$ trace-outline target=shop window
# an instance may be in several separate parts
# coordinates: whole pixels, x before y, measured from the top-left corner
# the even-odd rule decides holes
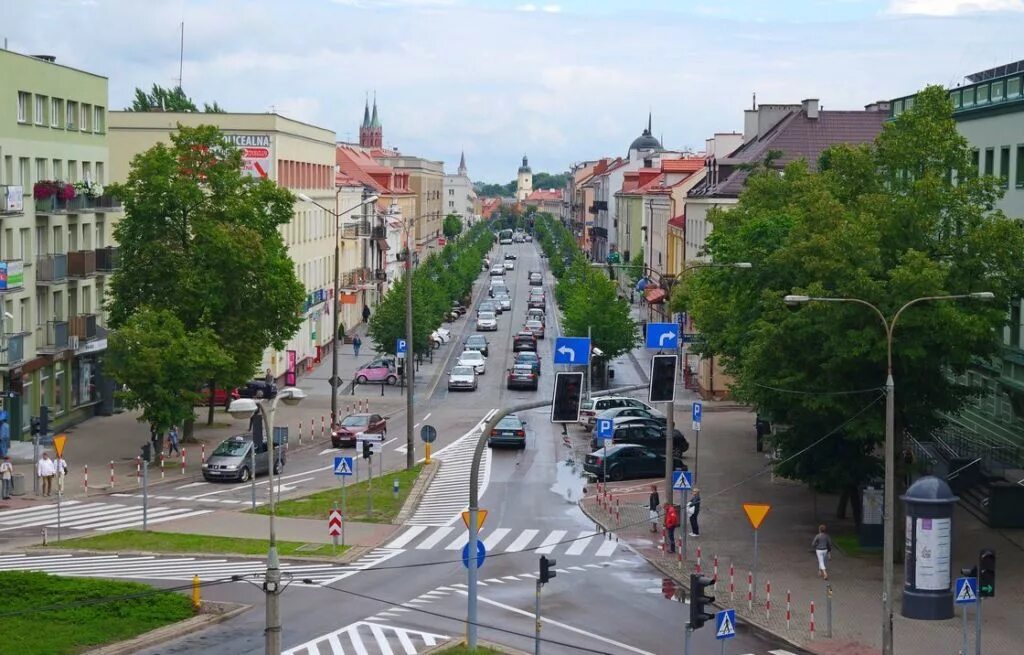
[[[96,402],[98,398],[96,386],[96,379],[97,363],[94,357],[84,356],[74,359],[72,369],[72,404],[76,407],[90,403]]]

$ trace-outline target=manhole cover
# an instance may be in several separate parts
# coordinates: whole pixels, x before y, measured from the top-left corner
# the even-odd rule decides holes
[[[303,545],[296,548],[296,552],[300,551],[305,552],[311,552],[319,550],[324,547],[324,544],[308,543]]]

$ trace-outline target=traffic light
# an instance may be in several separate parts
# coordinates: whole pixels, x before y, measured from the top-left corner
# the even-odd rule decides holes
[[[141,456],[143,461],[147,462],[147,463],[151,461],[152,451],[152,446],[150,442],[147,442],[142,445],[141,450]]]
[[[649,399],[651,403],[664,402],[673,402],[675,399],[677,355],[656,355],[652,357],[649,393]]]
[[[30,431],[32,435],[37,435],[40,431],[39,419],[36,417],[30,417]]]
[[[583,378],[583,372],[560,372],[556,374],[552,406],[551,423],[575,423],[579,419]]]
[[[42,435],[47,435],[49,431],[49,408],[45,405],[41,405],[39,409],[39,430]]]
[[[372,446],[371,442],[367,440],[362,440],[362,455],[364,459],[371,459],[372,455]]]
[[[556,564],[556,560],[546,558],[548,557],[542,555],[540,558],[540,574],[539,581],[543,584],[549,582],[551,578],[556,577],[556,573],[553,569]]]
[[[713,603],[716,597],[706,595],[706,588],[714,584],[716,580],[697,574],[691,574],[690,579],[691,598],[690,599],[690,619],[689,624],[691,630],[696,630],[702,627],[706,621],[714,620],[714,614],[705,611],[705,605]]]
[[[978,594],[979,598],[990,597],[994,597],[995,593],[995,574],[996,554],[994,549],[986,548],[981,550],[979,556],[978,579]]]

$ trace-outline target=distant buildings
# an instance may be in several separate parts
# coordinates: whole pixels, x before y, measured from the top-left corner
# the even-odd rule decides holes
[[[477,214],[475,207],[477,196],[469,176],[464,152],[460,157],[459,166],[455,174],[448,174],[444,175],[443,192],[444,211],[445,215],[455,215],[459,217],[464,228],[469,227],[474,221]]]
[[[533,189],[533,184],[532,171],[529,166],[527,156],[523,155],[522,163],[517,172],[516,192],[515,199],[518,202],[523,202]]]

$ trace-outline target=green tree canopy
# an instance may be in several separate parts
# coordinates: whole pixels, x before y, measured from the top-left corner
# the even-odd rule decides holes
[[[978,176],[966,140],[957,133],[946,91],[932,86],[917,95],[913,108],[886,124],[873,145],[832,147],[820,158],[820,173],[811,173],[803,161],[788,165],[783,174],[762,169],[751,176],[738,204],[732,210],[709,212],[714,227],[706,248],[716,263],[751,261],[753,269],[704,268],[687,277],[672,296],[672,310],[690,312],[706,338],[706,351],[720,356],[736,381],[733,392],[771,417],[782,429],[774,443],[785,462],[778,471],[822,490],[846,490],[879,473],[878,446],[884,437],[882,388],[886,373],[886,339],[878,316],[862,304],[813,302],[794,309],[783,306],[784,294],[866,299],[890,318],[904,303],[922,296],[991,291],[997,302],[953,301],[922,303],[903,313],[895,333],[893,359],[898,439],[905,433],[923,439],[944,423],[943,415],[959,411],[973,392],[963,375],[972,362],[996,355],[1009,299],[1024,291],[1024,230],[991,207],[1000,194],[999,179]]]
[[[196,112],[200,111],[192,99],[188,97],[180,86],[166,88],[154,83],[152,90],[148,93],[137,87],[133,101],[126,111],[143,112]],[[226,113],[215,101],[212,105],[203,103],[203,113]]]
[[[458,215],[450,214],[445,217],[443,224],[443,234],[449,239],[453,239],[461,233],[463,228],[462,222]]]

